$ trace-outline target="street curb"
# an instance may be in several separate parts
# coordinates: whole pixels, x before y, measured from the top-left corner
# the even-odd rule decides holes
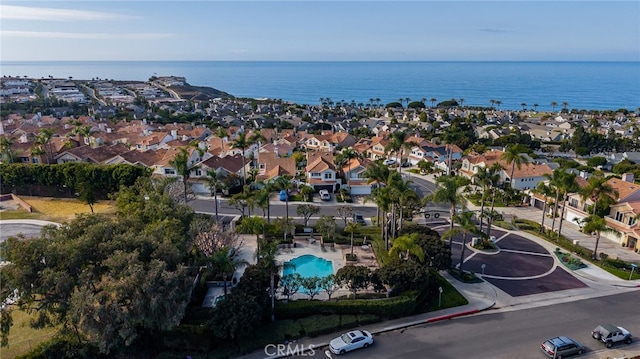
[[[379,330],[374,331],[370,331],[372,335],[380,334],[397,330],[404,329],[424,324],[428,324],[441,321],[452,319],[459,317],[476,314],[492,308],[495,304],[494,302],[484,309],[473,309],[465,311],[444,315],[437,317],[414,321],[388,327],[385,327]],[[314,350],[330,346],[328,342],[323,342],[318,344],[309,344],[309,346],[313,345]],[[263,359],[270,359],[275,358],[277,359],[290,357],[294,355],[300,355],[300,353],[292,354],[281,356],[268,356]],[[304,350],[303,354],[307,352],[309,350]]]

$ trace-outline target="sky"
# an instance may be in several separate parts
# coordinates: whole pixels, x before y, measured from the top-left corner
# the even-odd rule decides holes
[[[640,61],[640,1],[520,1],[326,1],[293,0],[287,1],[206,1],[70,1],[50,0],[45,2],[2,0],[0,7],[0,57],[1,61],[172,60],[232,61]]]

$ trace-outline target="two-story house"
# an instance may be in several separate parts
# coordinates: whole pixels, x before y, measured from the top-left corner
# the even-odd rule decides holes
[[[313,187],[315,191],[318,191],[324,189],[334,192],[341,185],[340,181],[337,177],[337,171],[335,166],[333,153],[321,151],[309,151],[307,154],[307,165],[305,168],[307,179],[307,183]]]
[[[511,172],[512,166],[502,159],[503,151],[497,150],[493,150],[480,154],[476,154],[465,156],[462,160],[462,165],[460,170],[460,174],[471,179],[478,171],[480,167],[488,168],[497,163],[503,168],[500,173],[501,183],[510,183],[512,188],[520,190],[526,190],[535,188],[541,182],[546,180],[545,175],[549,175],[553,173],[552,167],[545,163],[532,163],[522,164],[519,168],[516,166],[511,179]]]
[[[346,184],[349,187],[351,195],[370,195],[375,184],[369,184],[369,179],[364,175],[367,165],[373,161],[365,159],[352,158],[342,168],[342,172],[345,174]]]

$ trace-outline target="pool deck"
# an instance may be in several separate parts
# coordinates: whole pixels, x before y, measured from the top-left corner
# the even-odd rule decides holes
[[[300,256],[308,254],[316,256],[332,262],[333,270],[333,274],[336,274],[338,270],[346,265],[346,254],[350,253],[350,245],[336,245],[332,246],[329,244],[322,245],[318,239],[314,242],[305,239],[298,239],[294,241],[296,247],[279,249],[276,257],[278,264],[282,266],[284,263]],[[243,244],[237,255],[240,260],[248,263],[240,266],[235,273],[233,277],[239,279],[242,275],[247,265],[255,264],[256,240],[255,235],[241,235],[243,238]],[[354,254],[357,254],[358,262],[354,265],[366,266],[372,271],[378,268],[377,260],[373,251],[370,246],[365,245],[363,246],[354,246]],[[223,288],[219,287],[213,287],[208,289],[203,306],[214,306],[215,298],[223,294]],[[308,295],[301,293],[296,293],[291,299],[295,300],[302,299],[308,299]],[[351,294],[347,289],[342,289],[334,293],[333,297]],[[323,291],[313,298],[317,299],[328,299],[327,294]]]

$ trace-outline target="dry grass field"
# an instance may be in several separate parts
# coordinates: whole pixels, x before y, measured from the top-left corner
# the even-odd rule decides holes
[[[87,204],[75,199],[66,199],[23,196],[20,198],[33,207],[33,213],[30,213],[23,209],[12,210],[8,210],[0,212],[0,219],[35,219],[46,220],[56,222],[64,222],[72,220],[78,214],[91,213],[91,209]],[[94,213],[115,213],[115,204],[110,201],[100,201],[94,205]]]
[[[9,337],[9,346],[0,348],[0,358],[5,359],[10,359],[25,353],[35,347],[42,342],[52,337],[55,333],[57,328],[34,329],[29,326],[29,322],[32,316],[20,310],[13,310],[13,319],[14,323],[11,329]]]

